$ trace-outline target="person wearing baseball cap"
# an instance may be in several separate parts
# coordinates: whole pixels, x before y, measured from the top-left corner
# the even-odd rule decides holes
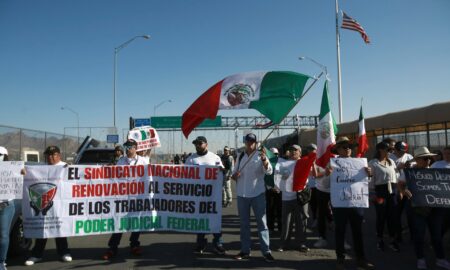
[[[232,172],[234,168],[234,159],[232,155],[231,154],[229,146],[225,146],[223,150],[223,155],[221,156],[222,164],[223,164],[225,169],[223,172],[224,177],[223,182],[223,195],[222,200],[223,207],[226,207],[231,206],[232,202],[232,197],[231,180]]]
[[[127,154],[119,158],[116,165],[121,165],[125,166],[146,165],[148,164],[147,160],[143,157],[137,154],[137,142],[129,138],[123,145]],[[122,233],[113,233],[110,238],[108,244],[109,247],[105,253],[103,254],[102,259],[109,260],[116,256],[118,251],[118,247],[121,241]],[[132,232],[129,239],[130,243],[130,253],[135,256],[139,256],[142,255],[142,251],[139,240],[140,232]]]
[[[197,153],[194,153],[187,158],[185,164],[188,165],[207,165],[220,167],[221,170],[223,170],[224,166],[220,157],[214,153],[208,150],[208,146],[207,139],[203,136],[199,136],[192,142],[194,145]],[[213,234],[213,252],[219,255],[226,255],[226,250],[223,246],[222,232]],[[207,245],[207,241],[205,233],[198,233],[197,235],[195,253],[203,254],[205,250]]]
[[[310,250],[306,245],[306,231],[308,215],[308,203],[301,205],[297,202],[297,191],[282,190],[282,231],[280,237],[281,244],[277,251],[283,252],[287,248],[290,241],[290,237],[293,233],[295,236],[295,241],[299,248],[300,252],[307,252]],[[292,144],[289,148],[291,152],[290,160],[297,161],[301,158],[302,150],[300,146],[296,144]],[[288,170],[285,178],[288,178],[288,175],[295,173]],[[295,224],[295,235],[293,228],[292,224]]]
[[[410,167],[415,165],[414,157],[411,154],[407,153],[408,149],[408,144],[403,141],[397,141],[394,145],[394,152],[391,154],[389,154],[389,158],[391,158],[395,163],[397,170],[397,179],[403,174],[403,170]],[[401,196],[397,193],[397,200],[398,202],[396,218],[397,218],[397,225],[398,223],[397,229],[400,230],[397,234],[397,242],[402,242],[402,235],[401,231],[402,225],[402,218],[401,218],[403,211],[406,207],[406,205],[410,203],[408,198]],[[409,215],[407,213],[407,219],[408,227],[411,228],[413,227],[412,221]],[[413,230],[409,230],[411,238],[413,238]]]
[[[31,256],[25,261],[25,265],[28,266],[34,265],[36,263],[42,261],[44,251],[47,241],[47,237],[42,239],[36,239],[35,244],[31,252]],[[44,152],[47,164],[53,166],[67,166],[67,164],[61,160],[61,152],[59,147],[53,145],[47,147]],[[57,252],[63,262],[71,262],[72,258],[68,245],[67,237],[60,237],[55,239]]]
[[[240,252],[234,258],[237,260],[249,259],[251,247],[251,229],[250,222],[251,208],[253,211],[257,224],[261,252],[267,262],[274,262],[275,260],[272,255],[269,244],[270,240],[266,219],[266,207],[265,188],[264,175],[270,175],[273,171],[272,167],[263,147],[260,152],[257,149],[257,139],[255,134],[250,133],[244,136],[245,148],[243,153],[241,153],[234,169],[232,178],[236,181],[236,189],[238,205],[238,212],[240,220],[240,241],[241,245]]]

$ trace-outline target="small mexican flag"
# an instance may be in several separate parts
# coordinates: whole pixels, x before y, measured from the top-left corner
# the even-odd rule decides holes
[[[335,143],[336,135],[338,131],[335,121],[330,109],[330,106],[328,90],[328,81],[325,81],[322,99],[320,112],[319,119],[319,124],[317,130],[317,157],[316,164],[324,168],[325,168],[333,154],[331,153],[331,149]]]
[[[217,115],[219,109],[255,109],[267,117],[275,125],[281,122],[298,102],[302,96],[305,85],[310,77],[299,73],[286,71],[273,71],[269,72],[253,72],[236,74],[225,78],[214,85],[201,95],[184,113],[182,117],[182,129],[186,139],[193,129],[197,127],[206,118],[214,119]]]
[[[361,104],[359,119],[359,125],[358,144],[358,148],[357,152],[356,157],[363,157],[367,151],[368,151],[369,147],[367,140],[364,118],[363,113],[362,106]]]

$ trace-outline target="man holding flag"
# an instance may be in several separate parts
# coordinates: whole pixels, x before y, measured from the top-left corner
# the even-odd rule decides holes
[[[273,169],[265,153],[264,147],[261,151],[257,151],[257,139],[255,134],[249,133],[244,137],[245,145],[245,150],[238,158],[234,169],[232,179],[236,180],[237,203],[240,222],[240,233],[241,249],[239,254],[234,257],[236,260],[250,259],[251,242],[250,219],[250,210],[253,209],[258,228],[258,232],[261,252],[267,262],[273,262],[275,261],[271,253],[269,245],[270,238],[266,220],[266,207],[265,194],[264,175],[268,175],[272,174]]]

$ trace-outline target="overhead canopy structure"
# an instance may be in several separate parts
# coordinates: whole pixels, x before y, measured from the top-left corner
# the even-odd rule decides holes
[[[390,113],[365,119],[365,125],[367,137],[386,136],[393,134],[405,134],[416,132],[427,132],[440,130],[445,131],[446,142],[448,142],[446,129],[450,128],[450,101],[433,104],[428,106]],[[343,123],[338,125],[339,131],[338,136],[347,136],[351,138],[356,138],[358,133],[358,121],[356,118],[355,121]],[[316,129],[309,129],[307,130],[302,130],[300,133],[299,143],[302,145],[306,145],[313,142],[316,142]]]

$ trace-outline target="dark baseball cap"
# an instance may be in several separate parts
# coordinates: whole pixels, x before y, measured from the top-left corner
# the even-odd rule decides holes
[[[199,136],[193,141],[192,142],[193,144],[202,143],[207,143],[207,139],[203,136]]]
[[[244,138],[244,141],[247,142],[256,142],[257,140],[256,135],[252,133],[247,134]]]
[[[135,140],[129,139],[122,145],[127,146],[137,146],[137,142]]]
[[[59,147],[55,146],[48,146],[44,152],[44,155],[51,155],[57,153],[61,153]]]
[[[406,152],[408,149],[408,144],[402,141],[398,141],[397,143],[396,141],[394,148],[398,151],[402,151]]]

